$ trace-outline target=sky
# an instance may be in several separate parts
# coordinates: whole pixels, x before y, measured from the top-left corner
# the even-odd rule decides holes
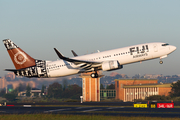
[[[57,60],[58,57],[53,49],[55,47],[64,55],[68,57],[72,57],[71,49],[73,50],[79,55],[83,55],[89,53],[97,52],[97,50],[103,51],[118,48],[144,43],[155,42],[163,42],[168,43],[177,47],[177,50],[164,59],[162,65],[159,64],[159,59],[152,60],[133,64],[125,65],[123,69],[115,71],[121,74],[126,74],[130,76],[137,74],[143,75],[144,74],[156,74],[171,75],[180,74],[180,63],[179,59],[180,47],[180,0],[175,0],[171,1],[167,0],[152,0],[148,1],[142,0],[91,0],[37,0],[0,0],[0,39],[2,40],[8,38],[12,40],[16,44],[27,53],[34,58],[44,60]],[[15,68],[2,42],[0,46],[0,77],[8,73],[3,70],[5,69],[10,68]],[[104,74],[108,74],[111,72],[104,72]]]

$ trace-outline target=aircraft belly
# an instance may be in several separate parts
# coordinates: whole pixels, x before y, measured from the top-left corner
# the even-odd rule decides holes
[[[64,68],[62,69],[49,71],[48,76],[49,77],[57,77],[66,76],[76,74],[80,71],[77,69],[68,69]]]
[[[120,65],[122,65],[134,62],[134,60],[131,56],[127,56],[125,57],[121,57],[119,60]]]

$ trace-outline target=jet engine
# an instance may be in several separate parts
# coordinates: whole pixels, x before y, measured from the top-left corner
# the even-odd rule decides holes
[[[105,71],[109,71],[118,69],[122,69],[123,68],[122,64],[121,66],[117,60],[113,60],[111,61],[104,61],[102,64],[102,70]]]

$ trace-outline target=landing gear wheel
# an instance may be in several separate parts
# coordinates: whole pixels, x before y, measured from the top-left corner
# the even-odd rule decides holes
[[[161,64],[163,64],[163,61],[158,62]]]
[[[93,79],[95,77],[95,73],[92,73],[91,76]]]
[[[95,74],[95,78],[98,78],[98,74],[96,72]]]
[[[98,74],[96,73],[92,73],[91,76],[93,78],[98,78]]]

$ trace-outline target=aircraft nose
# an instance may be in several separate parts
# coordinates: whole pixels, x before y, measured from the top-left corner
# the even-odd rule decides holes
[[[170,50],[175,51],[177,48],[174,46],[170,46]]]

